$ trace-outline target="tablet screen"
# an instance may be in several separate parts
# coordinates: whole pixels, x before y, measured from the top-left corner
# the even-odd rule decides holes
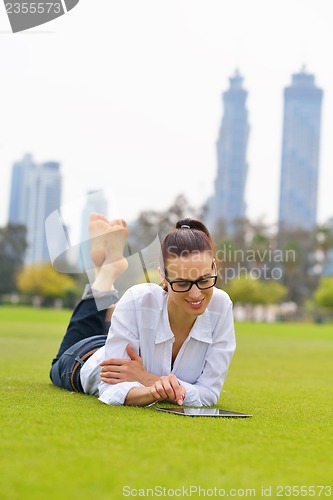
[[[179,415],[188,416],[195,416],[218,417],[252,417],[252,415],[227,410],[223,410],[214,408],[189,408],[191,407],[183,408],[170,408],[156,407],[157,410],[172,413]]]

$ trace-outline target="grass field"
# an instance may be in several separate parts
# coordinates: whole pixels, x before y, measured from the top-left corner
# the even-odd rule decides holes
[[[164,414],[151,408],[111,407],[102,404],[94,397],[66,392],[51,385],[48,376],[50,362],[57,349],[71,312],[1,306],[0,311],[1,448],[0,469],[0,499],[119,499],[127,496],[148,497],[188,497],[195,498],[228,496],[238,498],[303,496],[329,498],[333,484],[333,330],[332,325],[240,323],[236,325],[237,349],[218,407],[254,414],[252,418],[238,419],[193,418]]]

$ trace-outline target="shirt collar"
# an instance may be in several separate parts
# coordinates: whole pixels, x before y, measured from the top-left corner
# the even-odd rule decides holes
[[[190,333],[190,337],[191,337],[199,341],[204,342],[211,344],[212,342],[212,332],[211,328],[210,317],[207,307],[202,315],[198,316],[194,324]]]
[[[202,315],[198,316],[192,328],[189,336],[199,341],[211,344],[212,342],[212,332],[211,328],[210,317],[207,307]],[[172,339],[174,340],[174,335],[170,327],[167,308],[167,301],[165,301],[165,306],[161,311],[160,320],[158,324],[155,339],[155,345]]]
[[[155,344],[157,344],[173,339],[174,341],[174,336],[172,331],[170,327],[168,315],[167,304],[167,296],[164,296],[163,306],[160,311],[160,320],[158,324],[155,339]]]

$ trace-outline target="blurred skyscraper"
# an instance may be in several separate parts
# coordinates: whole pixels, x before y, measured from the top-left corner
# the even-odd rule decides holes
[[[224,113],[217,143],[217,158],[218,162],[217,175],[215,182],[215,192],[207,201],[204,217],[205,221],[212,232],[218,230],[219,225],[223,222],[228,234],[233,234],[235,229],[235,220],[245,218],[245,189],[248,167],[246,159],[247,147],[249,132],[248,115],[246,107],[247,92],[243,87],[243,78],[236,69],[235,75],[229,79],[230,83],[230,89],[223,93]]]
[[[314,75],[306,73],[304,66],[300,72],[292,75],[292,85],[284,89],[284,112],[283,135],[280,189],[279,216],[279,229],[291,229],[302,228],[308,230],[313,229],[316,224],[317,214],[317,203],[320,135],[321,109],[323,91],[315,85]]]
[[[107,215],[108,211],[108,203],[106,199],[102,190],[92,190],[87,192],[86,203],[82,213],[80,254],[80,263],[85,270],[93,269],[93,264],[90,257],[90,249],[88,225],[91,212],[98,212]]]
[[[21,161],[14,163],[12,170],[10,202],[8,222],[12,224],[22,224],[26,226],[27,234],[27,241],[28,245],[25,256],[25,263],[30,264],[49,261],[49,256],[45,234],[45,221],[49,214],[60,207],[61,193],[61,183],[60,164],[56,162],[48,162],[40,164],[36,164],[33,160],[31,154],[26,154]]]

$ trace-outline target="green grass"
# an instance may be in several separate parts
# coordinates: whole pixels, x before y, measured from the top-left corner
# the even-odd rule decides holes
[[[252,489],[252,496],[261,497],[261,488],[272,486],[272,498],[276,497],[276,486],[332,485],[333,451],[332,413],[333,404],[333,325],[240,323],[236,325],[238,347],[218,407],[252,413],[254,418],[240,419],[189,418],[160,413],[151,408],[111,407],[102,404],[95,397],[70,393],[52,386],[48,377],[50,362],[57,349],[71,312],[2,306],[0,310],[0,378],[1,382],[0,473],[0,498],[5,499],[123,499],[123,487],[130,486],[139,498],[141,488],[163,487],[170,489],[169,496],[181,493],[177,488],[197,487],[208,489],[242,489],[236,497],[251,496],[243,490]],[[200,498],[198,492],[190,498]]]

